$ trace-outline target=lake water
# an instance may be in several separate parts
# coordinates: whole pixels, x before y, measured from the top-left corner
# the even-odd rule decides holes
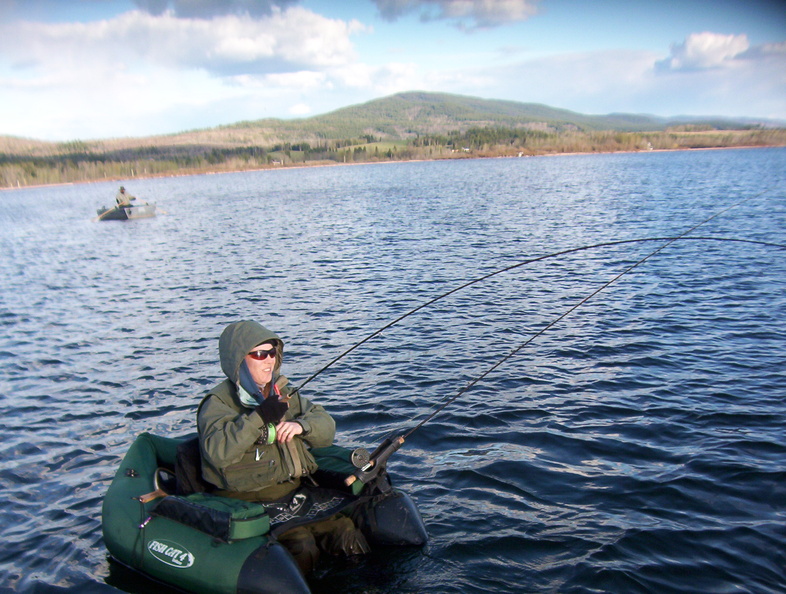
[[[677,236],[718,214],[686,237],[741,239],[749,242],[690,239],[635,242],[582,250],[523,265],[466,287],[405,318],[318,375],[305,390],[336,417],[340,444],[372,447],[390,432],[405,433],[434,408],[462,394],[411,436],[389,464],[396,485],[414,496],[428,528],[431,542],[424,549],[374,553],[357,565],[329,564],[310,578],[314,592],[786,592],[786,191],[786,148],[382,164],[122,181],[129,191],[165,210],[158,218],[128,222],[93,222],[96,207],[112,203],[120,182],[0,191],[0,481],[4,503],[0,512],[0,591],[45,592],[161,591],[108,561],[101,534],[101,499],[125,451],[140,431],[176,436],[194,432],[196,406],[206,390],[220,379],[216,339],[227,322],[252,318],[281,333],[287,344],[284,372],[297,384],[347,349],[407,312],[474,279],[541,256],[607,242]],[[634,264],[655,254],[542,333],[543,329]]]

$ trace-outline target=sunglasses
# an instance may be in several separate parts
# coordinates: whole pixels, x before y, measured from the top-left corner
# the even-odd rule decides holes
[[[258,350],[252,351],[247,355],[256,360],[264,360],[269,357],[275,358],[277,352],[275,347],[268,350]]]

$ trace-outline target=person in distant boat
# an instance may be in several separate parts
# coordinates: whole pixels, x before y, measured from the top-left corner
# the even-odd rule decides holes
[[[121,186],[117,195],[116,196],[116,201],[118,205],[123,206],[131,206],[132,201],[136,201],[136,197],[130,195],[130,194],[126,193],[125,188]]]
[[[254,321],[239,321],[226,326],[219,339],[220,365],[227,378],[208,392],[198,407],[197,418],[203,478],[216,487],[214,494],[252,501],[290,505],[306,485],[314,483],[310,476],[318,467],[308,448],[331,446],[335,435],[335,422],[322,406],[314,404],[291,388],[286,377],[278,374],[282,362],[284,343],[275,333]],[[362,533],[349,517],[337,513],[326,520],[294,528],[277,538],[291,552],[304,574],[312,570],[321,552],[336,555],[353,555],[367,553],[370,549]]]

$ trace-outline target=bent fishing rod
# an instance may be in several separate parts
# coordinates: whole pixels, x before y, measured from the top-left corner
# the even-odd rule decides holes
[[[415,426],[404,434],[396,436],[390,435],[369,455],[360,449],[357,460],[352,459],[358,469],[346,479],[345,484],[348,486],[359,480],[365,484],[375,480],[385,470],[388,458],[401,447],[407,438],[490,374],[550,329],[593,298],[626,275],[652,258],[674,243],[681,240],[706,240],[745,243],[786,249],[786,245],[777,243],[731,238],[703,237],[686,237],[693,231],[731,209],[750,199],[748,198],[722,210],[675,237],[663,238],[651,238],[610,242],[566,250],[522,262],[470,281],[406,313],[346,351],[308,379],[303,385],[354,349],[376,336],[386,329],[423,308],[464,288],[500,273],[551,257],[607,246],[650,241],[663,241],[663,244],[628,267],[562,313],[529,338],[468,383],[453,396],[446,400]]]
[[[293,394],[298,392],[315,378],[355,350],[396,324],[423,309],[451,295],[468,287],[509,271],[534,263],[561,256],[594,249],[637,243],[660,241],[667,242],[661,249],[679,240],[698,240],[736,242],[764,245],[772,247],[783,247],[782,245],[759,241],[733,238],[705,237],[686,237],[693,231],[728,211],[744,203],[759,197],[771,190],[770,186],[757,194],[750,196],[723,209],[675,237],[659,237],[623,240],[604,242],[575,248],[571,248],[532,258],[500,269],[471,280],[442,294],[437,296],[406,312],[347,349],[315,372],[294,389]],[[661,251],[657,249],[651,256]]]
[[[331,360],[301,383],[294,391],[298,391],[335,364],[358,348],[405,319],[427,307],[464,289],[493,277],[527,265],[570,254],[597,249],[632,244],[662,241],[666,242],[685,241],[702,241],[731,242],[781,248],[786,249],[786,245],[763,241],[724,237],[688,237],[679,236],[675,237],[653,237],[611,241],[567,249],[539,256],[513,264],[468,281],[463,284],[433,298],[404,313],[353,345]]]

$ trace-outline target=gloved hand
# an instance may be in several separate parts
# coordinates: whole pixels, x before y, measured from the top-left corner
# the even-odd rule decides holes
[[[273,424],[274,426],[278,424],[288,409],[288,404],[279,400],[274,395],[265,399],[262,403],[255,407],[255,411],[259,414],[265,423]]]

